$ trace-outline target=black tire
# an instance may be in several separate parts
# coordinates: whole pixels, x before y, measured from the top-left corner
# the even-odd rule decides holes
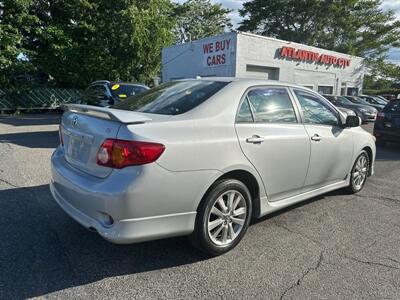
[[[192,234],[189,239],[194,246],[210,256],[217,256],[225,253],[233,249],[242,239],[246,232],[250,222],[252,214],[252,204],[251,195],[247,187],[240,181],[233,179],[224,179],[215,182],[203,199],[199,206],[197,213],[194,232]],[[219,245],[212,241],[209,235],[207,226],[210,212],[219,197],[230,191],[239,192],[243,197],[246,204],[247,213],[240,231],[230,243],[226,245]]]
[[[350,175],[350,183],[347,189],[347,191],[351,194],[355,194],[361,191],[364,187],[366,182],[369,175],[370,161],[368,154],[364,149],[359,155],[355,161],[352,168]],[[361,185],[357,185],[354,180],[356,168],[357,168],[357,164],[362,157],[366,158],[367,168],[367,172],[365,178],[362,183]]]

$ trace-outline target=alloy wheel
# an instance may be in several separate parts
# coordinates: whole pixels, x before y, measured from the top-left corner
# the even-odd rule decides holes
[[[224,246],[228,245],[234,241],[241,231],[245,223],[248,211],[245,199],[241,193],[235,190],[230,190],[225,192],[216,199],[208,215],[207,229],[209,237],[212,242],[220,246]]]
[[[358,159],[353,170],[352,178],[354,187],[356,190],[360,190],[362,187],[365,181],[368,174],[368,161],[364,154],[358,158]]]

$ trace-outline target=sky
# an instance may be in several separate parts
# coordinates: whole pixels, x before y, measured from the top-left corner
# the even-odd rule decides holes
[[[247,1],[241,0],[211,0],[211,2],[216,3],[221,3],[225,7],[234,10],[230,14],[234,27],[238,27],[237,26],[241,19],[239,15],[238,10],[242,7],[242,3]],[[391,9],[395,11],[397,18],[400,19],[400,0],[382,0],[382,9],[385,10]],[[400,48],[393,48],[389,51],[388,56],[389,60],[394,60],[392,61],[400,64]],[[173,0],[176,2],[182,3],[186,0]]]

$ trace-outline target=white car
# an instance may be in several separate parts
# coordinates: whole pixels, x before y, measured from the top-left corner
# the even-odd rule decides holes
[[[257,218],[293,204],[336,189],[346,188],[353,193],[359,192],[373,171],[376,150],[374,138],[360,127],[360,119],[355,116],[346,116],[319,94],[299,86],[273,81],[227,78],[207,78],[170,82],[125,100],[112,108],[93,107],[85,105],[68,105],[60,126],[61,143],[52,156],[52,175],[51,190],[55,200],[73,218],[87,228],[96,230],[105,239],[117,243],[131,243],[189,234],[193,243],[210,255],[218,255],[233,249],[245,234],[251,218]]]

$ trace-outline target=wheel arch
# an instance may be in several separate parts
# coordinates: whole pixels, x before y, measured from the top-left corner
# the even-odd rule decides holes
[[[261,205],[261,196],[260,198],[261,193],[260,188],[264,188],[260,184],[255,176],[250,172],[246,170],[242,169],[234,169],[236,170],[231,170],[224,173],[215,180],[211,184],[203,196],[199,204],[197,210],[203,201],[211,191],[215,183],[221,180],[226,179],[235,179],[242,182],[248,188],[251,195],[251,199],[253,207],[252,218],[256,218],[260,215]]]
[[[372,171],[373,157],[373,152],[371,148],[372,147],[366,146],[362,149],[362,151],[366,151],[369,159],[369,165],[368,176],[371,176]]]

